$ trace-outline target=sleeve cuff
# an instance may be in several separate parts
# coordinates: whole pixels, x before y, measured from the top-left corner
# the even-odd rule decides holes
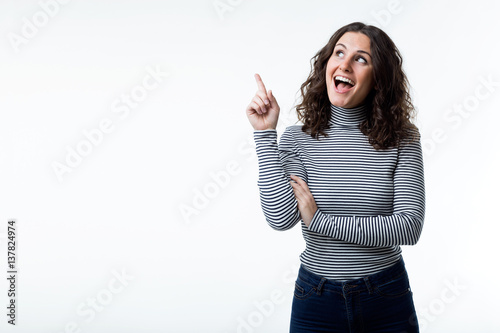
[[[347,228],[351,227],[352,228],[356,228],[356,216],[333,216],[327,215],[317,209],[308,227],[311,231],[339,239],[342,239],[341,236]]]
[[[253,134],[254,140],[258,147],[261,144],[267,144],[270,142],[274,143],[274,141],[277,145],[277,131],[274,129],[268,129],[264,130],[254,130]]]
[[[267,129],[263,130],[254,130],[254,134],[267,133],[271,132],[272,134],[272,132],[277,133],[277,130],[275,129]]]
[[[320,222],[321,213],[319,208],[318,208],[313,216],[313,217],[308,227],[311,231],[317,232],[319,227],[321,223]]]

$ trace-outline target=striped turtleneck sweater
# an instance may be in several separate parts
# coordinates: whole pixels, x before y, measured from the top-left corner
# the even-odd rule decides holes
[[[310,271],[329,279],[345,280],[363,277],[380,271],[397,262],[401,256],[401,245],[413,245],[418,241],[423,227],[425,208],[424,172],[420,133],[416,131],[417,139],[404,141],[397,147],[377,151],[359,129],[359,123],[367,117],[367,109],[365,105],[349,109],[338,107],[331,104],[330,128],[326,130],[328,137],[320,136],[319,141],[301,130],[301,125],[293,125],[286,128],[277,144],[277,133],[276,129],[254,130],[259,169],[258,185],[262,210],[269,225],[275,230],[288,230],[301,221],[302,233],[306,243],[305,249],[300,255],[301,264]],[[318,207],[308,228],[302,220],[290,181],[290,175],[297,175],[307,183]]]

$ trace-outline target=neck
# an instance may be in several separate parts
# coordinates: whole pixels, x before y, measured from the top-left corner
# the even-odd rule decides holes
[[[361,105],[353,108],[347,108],[339,107],[331,104],[331,113],[329,123],[332,126],[353,126],[358,127],[359,123],[367,118],[367,107],[365,103]]]

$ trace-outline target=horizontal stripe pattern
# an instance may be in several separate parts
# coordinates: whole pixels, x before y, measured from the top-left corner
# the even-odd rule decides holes
[[[343,280],[359,278],[382,270],[394,264],[401,256],[401,245],[413,245],[418,241],[423,227],[425,208],[425,194],[423,162],[420,135],[417,130],[417,139],[412,142],[408,140],[393,148],[382,150],[375,150],[366,137],[359,129],[359,124],[367,115],[365,106],[349,109],[340,108],[332,105],[327,138],[322,135],[318,141],[301,130],[301,125],[294,125],[286,128],[277,145],[277,130],[254,130],[254,136],[259,166],[258,184],[262,209],[268,225],[277,230],[287,230],[294,227],[301,219],[299,210],[290,182],[290,174],[297,175],[307,183],[318,207],[309,227],[301,222],[302,233],[307,246],[300,256],[301,263],[309,270],[326,278]]]

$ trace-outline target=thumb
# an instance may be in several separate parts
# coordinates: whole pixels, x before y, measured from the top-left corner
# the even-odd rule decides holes
[[[273,108],[277,108],[279,107],[275,98],[273,94],[272,95],[272,90],[268,90],[268,97],[271,103],[271,105]]]

